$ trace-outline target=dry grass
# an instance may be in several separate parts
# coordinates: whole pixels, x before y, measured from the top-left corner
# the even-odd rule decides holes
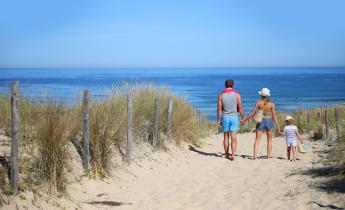
[[[102,177],[106,175],[113,168],[111,160],[114,154],[119,151],[120,147],[126,145],[127,133],[127,95],[131,94],[133,98],[133,139],[136,145],[146,142],[151,143],[153,138],[154,118],[156,112],[155,99],[160,101],[158,133],[158,142],[155,149],[163,148],[166,143],[168,106],[170,100],[173,100],[172,134],[172,138],[175,143],[188,142],[197,146],[201,144],[200,137],[207,135],[213,126],[202,114],[197,114],[191,105],[182,97],[177,96],[166,89],[149,83],[140,83],[134,84],[122,83],[114,86],[111,90],[107,90],[108,97],[104,99],[91,98],[89,123],[90,129],[90,144],[91,170]],[[38,157],[37,166],[27,166],[28,170],[21,170],[38,175],[37,180],[29,183],[43,182],[59,190],[63,190],[66,179],[66,171],[69,156],[67,148],[70,140],[75,146],[81,156],[82,150],[82,106],[79,101],[73,106],[59,104],[48,99],[46,103],[35,103],[23,97],[20,100],[20,111],[21,147],[27,155]],[[6,131],[10,136],[10,96],[0,96],[0,128]]]
[[[11,118],[11,110],[10,97],[6,95],[1,95],[0,98],[0,128],[3,129],[4,132],[6,136],[10,136],[10,132],[11,126],[10,128]]]
[[[69,157],[67,148],[68,144],[68,139],[67,137],[68,133],[67,124],[68,126],[67,112],[65,107],[59,104],[53,103],[48,103],[43,105],[40,110],[40,114],[37,120],[38,121],[37,126],[36,141],[38,149],[38,168],[40,171],[41,179],[46,180],[50,185],[58,190],[63,190],[65,186],[65,177],[66,169],[68,166],[68,159]]]
[[[335,114],[335,107],[338,111],[338,118],[340,123],[342,122],[341,121],[345,119],[345,106],[332,106],[330,107],[325,107],[317,108],[309,110],[304,109],[295,111],[296,112],[288,113],[279,113],[278,116],[278,120],[280,124],[281,128],[285,126],[285,122],[284,122],[286,114],[287,115],[291,115],[295,120],[294,124],[298,126],[299,130],[303,133],[305,132],[314,131],[315,136],[313,137],[316,139],[321,139],[324,134],[325,116],[325,111],[327,111],[327,117],[329,129],[335,129],[336,125]],[[309,127],[308,125],[308,112],[310,116],[310,118]],[[318,121],[318,113],[320,113],[320,121]]]
[[[193,113],[193,108],[184,98],[176,96],[164,88],[147,83],[130,84],[124,83],[113,87],[108,93],[108,99],[91,103],[90,116],[91,159],[93,170],[103,177],[105,172],[109,172],[112,167],[110,163],[112,156],[120,146],[125,143],[127,136],[127,94],[131,94],[133,99],[133,130],[134,140],[136,144],[140,144],[144,142],[152,143],[153,137],[155,113],[156,113],[155,100],[159,100],[160,106],[158,111],[159,117],[158,134],[157,147],[162,149],[166,140],[167,126],[167,115],[169,101],[173,99],[173,109],[172,132],[174,141],[178,144],[184,141],[196,145],[200,145],[199,138],[207,134],[211,126],[205,117],[201,116],[199,121]]]
[[[111,107],[109,103],[99,102],[97,103],[93,103],[90,109],[90,143],[91,163],[95,172],[102,176],[106,176],[105,175],[104,171],[109,169],[109,163],[113,153],[113,143],[115,138],[114,136],[113,127],[116,127],[113,115],[110,114]]]
[[[340,173],[344,175],[345,175],[345,126],[343,125],[342,124],[340,132],[340,136],[336,139],[335,145],[332,150],[331,161],[331,162],[339,167],[340,167]]]

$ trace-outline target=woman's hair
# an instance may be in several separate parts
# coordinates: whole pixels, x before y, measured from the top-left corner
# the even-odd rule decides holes
[[[264,105],[267,105],[270,101],[269,97],[267,96],[262,96],[262,100],[264,101]]]

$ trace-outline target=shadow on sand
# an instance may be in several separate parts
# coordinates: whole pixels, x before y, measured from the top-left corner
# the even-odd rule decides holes
[[[206,152],[199,150],[193,146],[191,145],[189,145],[189,150],[197,153],[201,155],[217,157],[221,158],[225,158],[225,153],[212,153]],[[240,157],[244,159],[250,159],[251,161],[252,157],[251,155],[235,155],[236,157]],[[270,157],[273,158],[280,160],[286,160],[285,158],[281,157]],[[265,156],[261,156],[257,157],[257,159],[267,159],[267,157]]]
[[[222,158],[223,156],[223,154],[219,153],[210,153],[199,150],[194,147],[195,146],[189,145],[189,150],[197,153],[201,155],[209,156],[218,157]]]
[[[315,168],[304,170],[298,173],[299,174],[311,176],[314,178],[319,177],[329,178],[325,181],[321,181],[313,185],[320,189],[329,193],[337,192],[340,193],[345,193],[345,177],[338,175],[341,173],[341,169],[335,167],[331,167],[330,166],[326,167]]]
[[[326,167],[323,167],[308,169],[291,173],[287,176],[300,175],[311,176],[314,180],[313,182],[308,185],[311,187],[316,188],[322,191],[329,193],[345,193],[345,177],[340,175],[341,173],[341,169],[334,167],[328,166],[324,166]],[[326,205],[320,203],[316,201],[312,201],[306,204],[315,204],[322,208],[337,209],[345,209],[344,207],[339,207],[332,204]]]

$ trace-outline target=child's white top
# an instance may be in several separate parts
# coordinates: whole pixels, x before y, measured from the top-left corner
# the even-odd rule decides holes
[[[285,125],[284,132],[286,135],[286,140],[289,141],[296,141],[296,136],[297,138],[296,131],[298,131],[298,128],[296,126],[292,125],[287,125],[286,127]]]

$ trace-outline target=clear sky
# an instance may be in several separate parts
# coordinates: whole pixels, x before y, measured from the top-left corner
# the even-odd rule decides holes
[[[0,0],[0,67],[221,67],[244,66],[345,66],[345,0],[199,0],[103,0],[97,1],[73,0]]]

